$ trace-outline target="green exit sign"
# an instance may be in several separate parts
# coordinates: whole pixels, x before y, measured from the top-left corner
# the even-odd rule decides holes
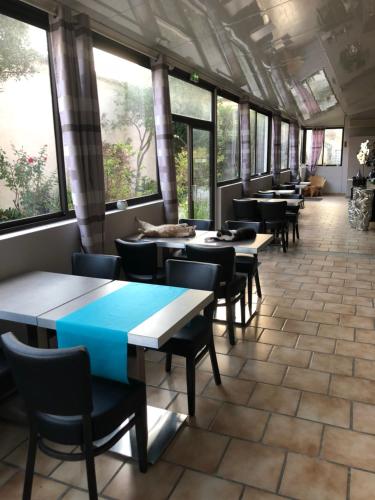
[[[194,83],[198,83],[199,81],[199,76],[197,72],[192,72],[194,73],[191,73],[190,77],[190,81]]]

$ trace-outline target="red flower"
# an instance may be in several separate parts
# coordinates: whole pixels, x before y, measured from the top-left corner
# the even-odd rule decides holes
[[[29,157],[27,160],[29,164],[34,162],[34,158],[33,157]]]

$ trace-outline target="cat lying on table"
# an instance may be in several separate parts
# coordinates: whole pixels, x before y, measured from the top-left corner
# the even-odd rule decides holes
[[[165,224],[157,226],[141,220],[136,217],[135,219],[138,224],[138,230],[139,234],[138,239],[145,237],[156,237],[171,238],[194,237],[195,235],[195,226],[190,226],[186,223],[180,224]]]

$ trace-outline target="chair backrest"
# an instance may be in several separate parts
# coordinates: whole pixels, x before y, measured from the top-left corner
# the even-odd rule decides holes
[[[311,186],[320,187],[320,188],[324,187],[324,186],[326,182],[326,178],[322,176],[316,175],[312,175],[311,177],[310,175],[309,181],[311,182]]]
[[[31,414],[39,412],[63,416],[81,415],[90,414],[92,410],[92,399],[89,355],[84,347],[78,347],[66,349],[41,349],[28,346],[18,341],[13,334],[9,332],[1,336],[4,353],[10,365],[17,388],[26,405],[27,411]]]
[[[255,197],[260,198],[275,198],[275,194],[274,192],[270,193],[263,193],[257,192],[255,195]]]
[[[187,259],[191,261],[210,263],[220,265],[221,269],[220,282],[230,283],[233,279],[235,270],[235,251],[233,247],[212,247],[201,245],[186,245],[186,251]]]
[[[121,258],[117,256],[111,255],[94,254],[72,253],[72,274],[74,275],[113,280],[119,279],[121,267]]]
[[[205,230],[210,231],[214,230],[214,224],[213,220],[209,219],[190,219],[182,218],[184,219],[179,219],[179,223],[185,223],[189,225],[190,226],[195,226],[197,230]]]
[[[115,242],[118,254],[120,255],[124,272],[127,279],[132,279],[136,280],[137,276],[145,276],[154,277],[157,273],[157,245],[153,242],[130,242],[120,239],[116,239]]]
[[[270,203],[264,202],[260,202],[258,204],[261,217],[262,220],[266,222],[279,221],[285,220],[286,216],[287,202],[285,201],[278,202],[274,202]]]
[[[233,199],[232,202],[233,206],[233,210],[234,216],[236,220],[254,220],[259,216],[257,208],[257,200],[245,199]]]
[[[264,225],[263,221],[230,221],[230,220],[225,222],[226,227],[228,230],[247,229],[252,229],[257,233],[261,233],[264,229]]]
[[[213,291],[217,290],[219,283],[221,270],[219,265],[215,264],[191,261],[185,260],[186,261],[170,259],[166,261],[166,284],[171,286],[184,287],[192,289]]]

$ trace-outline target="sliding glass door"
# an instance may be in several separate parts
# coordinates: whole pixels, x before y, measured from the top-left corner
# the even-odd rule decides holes
[[[183,120],[175,119],[173,123],[174,127],[174,150],[176,170],[177,190],[179,210],[179,218],[209,219],[213,217],[212,182],[213,177],[212,164],[212,132],[210,127],[205,127],[199,124],[194,124],[192,120]]]

